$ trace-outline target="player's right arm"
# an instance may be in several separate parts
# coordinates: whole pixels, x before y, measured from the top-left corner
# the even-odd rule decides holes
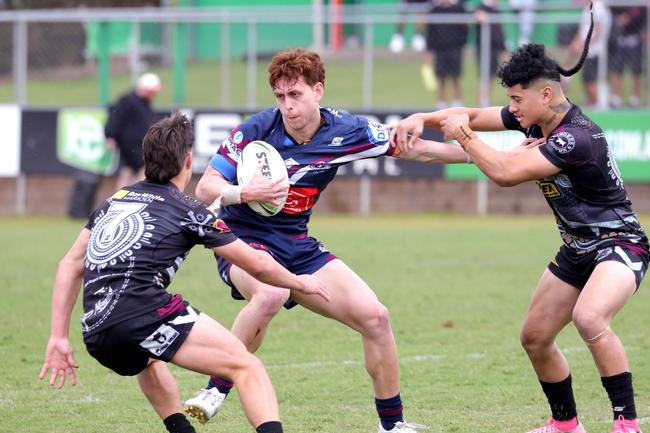
[[[49,381],[50,385],[63,388],[67,375],[72,385],[76,385],[76,379],[74,369],[78,367],[73,355],[73,351],[69,341],[69,332],[70,320],[73,308],[79,295],[83,279],[84,260],[91,230],[84,228],[70,249],[59,263],[53,290],[51,309],[51,332],[46,351],[44,363],[38,378],[43,379],[51,368],[51,373]]]
[[[294,290],[304,294],[317,295],[329,302],[330,296],[323,282],[313,275],[295,275],[279,264],[270,254],[253,248],[241,240],[238,239],[225,245],[212,248],[215,253],[223,257],[242,269],[259,281],[266,283],[273,286],[286,288],[290,290]]]
[[[470,121],[470,126],[473,130],[482,131],[494,131],[506,129],[503,122],[501,114],[503,107],[499,106],[482,108],[457,107],[426,113],[416,113],[409,116],[401,121],[396,125],[391,127],[391,142],[395,144],[399,152],[404,153],[408,152],[414,145],[416,140],[421,136],[424,128],[441,129],[441,123],[449,116],[453,114],[468,114]]]

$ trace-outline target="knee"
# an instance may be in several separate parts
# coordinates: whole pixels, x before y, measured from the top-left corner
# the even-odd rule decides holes
[[[388,310],[383,304],[377,302],[371,307],[369,307],[366,313],[363,317],[363,322],[361,325],[363,334],[368,335],[382,335],[391,330],[390,317]]]
[[[253,295],[250,302],[255,308],[258,314],[263,317],[273,317],[279,312],[288,298],[285,290],[279,289],[273,289],[269,290],[261,290]]]
[[[241,377],[250,377],[251,375],[255,376],[265,372],[265,368],[261,360],[254,355],[246,351],[241,353],[241,355],[238,360],[238,364],[233,375],[232,379],[235,383],[243,378]]]
[[[529,355],[532,355],[553,344],[554,340],[553,336],[548,335],[541,328],[525,324],[520,333],[520,342],[522,346]]]
[[[572,314],[572,320],[582,338],[586,340],[591,339],[603,331],[610,323],[592,309],[582,308],[575,308]]]

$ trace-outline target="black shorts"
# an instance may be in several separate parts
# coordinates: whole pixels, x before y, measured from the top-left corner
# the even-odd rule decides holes
[[[637,290],[647,269],[650,255],[646,246],[616,240],[614,243],[604,247],[585,254],[579,254],[565,245],[561,247],[555,258],[548,266],[549,271],[561,280],[581,290],[587,282],[596,266],[600,263],[607,261],[616,261],[625,264],[634,272]]]
[[[630,72],[634,75],[639,75],[642,73],[643,65],[643,44],[639,44],[633,47],[619,47],[611,52],[609,63],[609,70],[616,73],[622,73],[624,70],[626,65],[630,67]]]
[[[88,352],[104,366],[123,376],[130,376],[137,375],[147,367],[151,357],[167,362],[171,360],[185,340],[197,319],[200,311],[191,306],[179,295],[175,295],[170,304],[137,317],[118,323],[103,331],[84,337],[84,341]]]
[[[456,48],[458,49],[453,49],[441,51],[435,51],[435,56],[434,60],[435,66],[435,76],[442,79],[447,78],[459,78],[461,74],[461,60],[462,48]]]
[[[584,69],[583,76],[583,82],[588,83],[592,83],[598,80],[598,69],[599,59],[597,56],[592,58],[587,58],[584,64],[583,71]]]

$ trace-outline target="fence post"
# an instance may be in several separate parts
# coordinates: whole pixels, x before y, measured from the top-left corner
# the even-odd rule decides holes
[[[256,108],[256,83],[257,79],[256,75],[257,71],[256,34],[256,22],[252,18],[248,23],[248,41],[247,64],[247,108]]]
[[[27,85],[28,63],[28,43],[27,22],[22,20],[18,20],[14,22],[13,31],[13,82],[15,103],[21,107],[27,105]]]
[[[230,32],[229,23],[226,18],[222,15],[221,26],[221,87],[221,105],[224,107],[230,107]]]
[[[97,55],[99,80],[99,100],[101,105],[108,107],[110,95],[110,37],[109,32],[110,30],[108,22],[103,21],[99,23],[98,51]]]
[[[185,101],[185,67],[187,43],[187,32],[188,34],[187,24],[179,22],[174,24],[173,40],[174,52],[173,66],[174,88],[174,103],[181,106]]]
[[[364,29],[363,67],[362,81],[363,97],[363,108],[368,109],[372,108],[373,101],[372,100],[373,78],[373,41],[374,37],[373,30],[373,25],[371,21],[366,21]]]
[[[131,72],[131,81],[134,86],[141,72],[140,67],[140,45],[141,25],[141,21],[134,20],[132,24],[132,38],[130,46],[129,55],[129,64]]]

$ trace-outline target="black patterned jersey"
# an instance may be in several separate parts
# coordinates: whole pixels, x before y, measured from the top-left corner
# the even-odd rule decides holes
[[[556,129],[549,134],[545,143],[539,147],[542,154],[554,165],[561,169],[557,174],[537,180],[536,182],[554,213],[561,236],[567,246],[580,253],[585,253],[605,246],[615,240],[620,240],[647,245],[647,239],[633,210],[618,168],[602,129],[580,111],[579,106],[573,105]],[[522,131],[528,137],[539,138],[543,136],[541,128],[536,124],[524,130],[506,106],[502,110],[501,115],[504,126],[509,129]]]
[[[166,290],[192,247],[198,243],[208,248],[226,245],[237,239],[224,222],[220,220],[200,202],[184,194],[174,184],[159,184],[143,181],[120,190],[107,200],[92,214],[86,226],[91,232],[85,257],[82,329],[86,336],[103,330],[117,323],[157,309],[169,303],[172,296]]]

